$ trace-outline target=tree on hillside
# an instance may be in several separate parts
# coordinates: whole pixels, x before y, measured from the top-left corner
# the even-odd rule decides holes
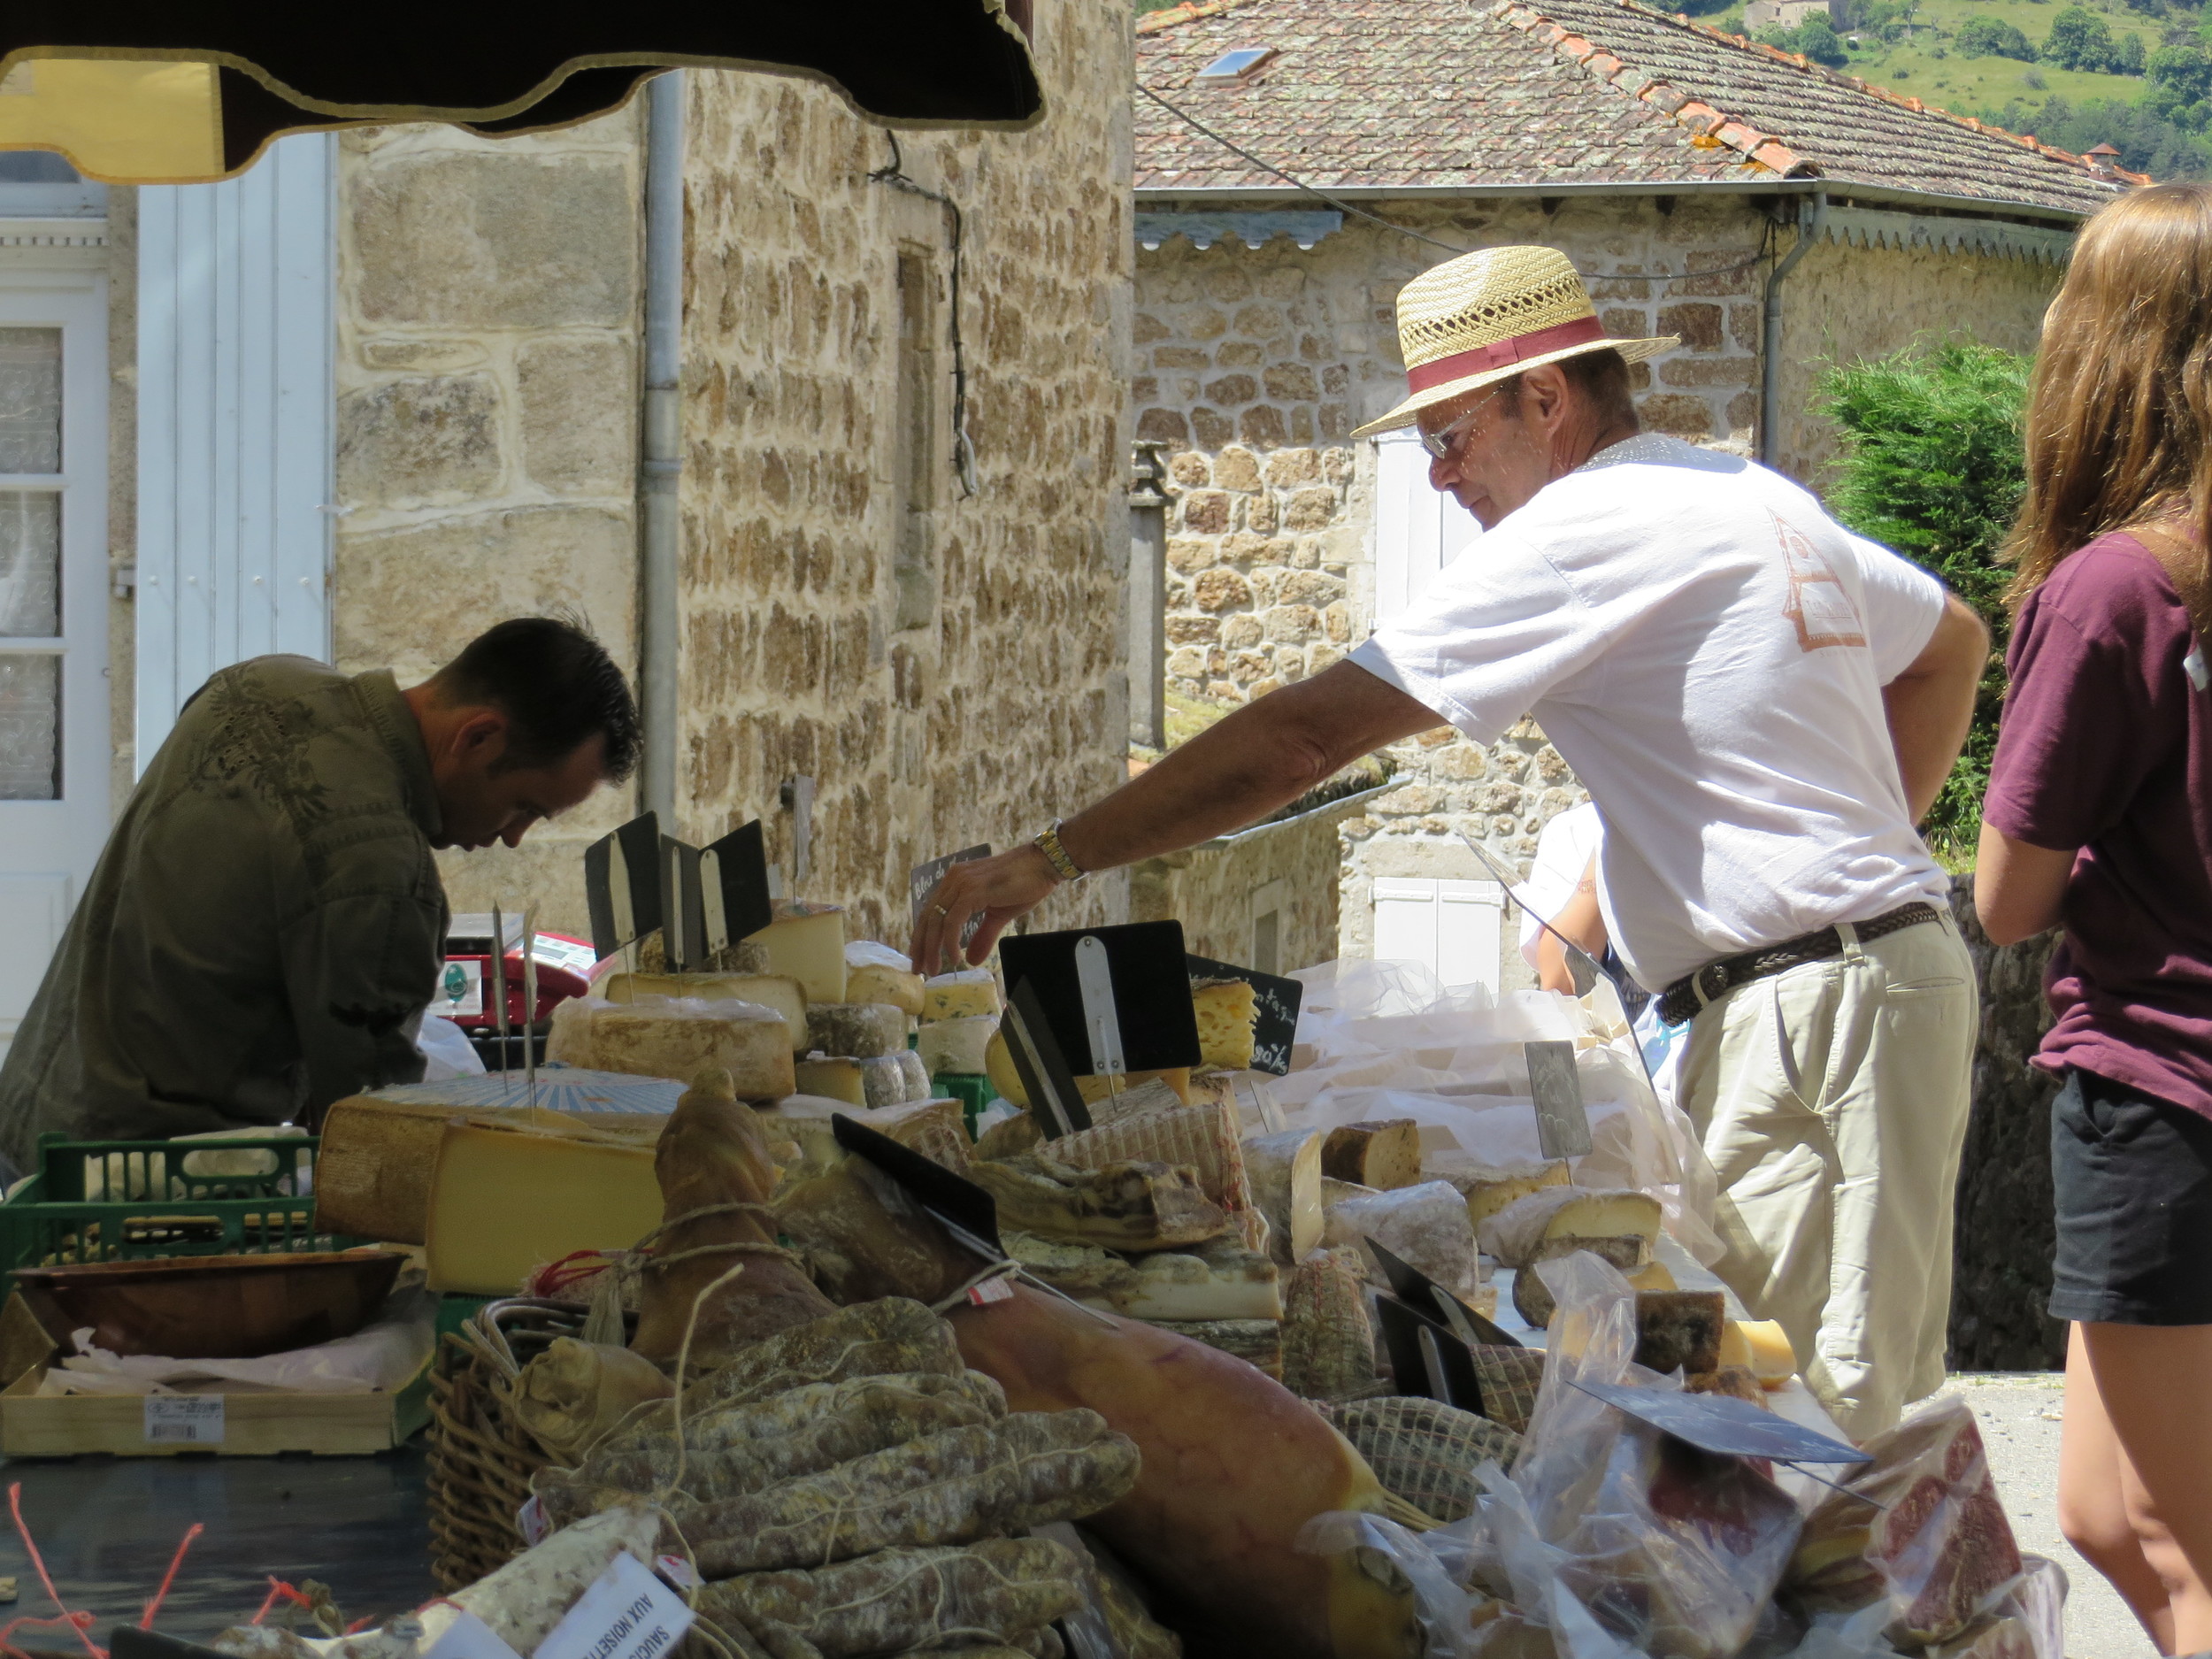
[[[2117,60],[2118,48],[2103,17],[2078,4],[2056,14],[2041,51],[2044,58],[2066,69],[2094,73],[2112,73]]]
[[[1847,50],[1826,17],[1815,12],[1795,28],[1771,27],[1760,32],[1757,37],[1760,42],[1786,51],[1801,54],[1812,61],[1834,68],[1848,63]]]
[[[2200,45],[2164,46],[2149,56],[2146,71],[2150,85],[2143,101],[2147,110],[2188,132],[2203,132],[2212,113],[2212,55]]]
[[[2001,600],[2011,573],[1996,563],[2025,487],[2021,427],[2030,359],[1968,341],[1830,368],[1819,385],[1822,409],[1844,434],[1843,457],[1833,465],[1827,500],[1841,523],[1932,568],[1992,626],[1993,646],[1964,752],[1924,826],[1932,849],[1955,868],[1972,860],[2004,689],[2003,649],[2009,622]]]
[[[1983,14],[1968,19],[1958,30],[1955,43],[1961,55],[1971,58],[1996,56],[2030,63],[2036,59],[2037,49],[2014,23]]]
[[[2147,51],[2139,34],[2131,32],[2119,38],[2116,64],[2116,72],[2124,74],[2139,76],[2145,73],[2147,65]]]
[[[2077,106],[2056,96],[2038,106],[2016,100],[1998,111],[1983,112],[1982,119],[2013,133],[2032,133],[2045,142],[2080,155],[2107,141],[2121,150],[2120,166],[2162,180],[2212,177],[2212,144],[2143,104],[2115,99],[2089,100]]]

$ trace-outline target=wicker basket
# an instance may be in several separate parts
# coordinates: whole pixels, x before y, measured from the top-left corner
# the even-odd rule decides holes
[[[520,1298],[489,1302],[442,1342],[431,1378],[432,1417],[428,1442],[428,1506],[434,1578],[442,1594],[450,1594],[502,1566],[525,1548],[516,1515],[530,1496],[530,1479],[552,1460],[516,1419],[512,1403],[521,1369],[558,1337],[580,1335],[588,1310],[573,1303]]]

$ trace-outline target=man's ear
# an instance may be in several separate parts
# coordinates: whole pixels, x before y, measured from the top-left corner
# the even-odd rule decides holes
[[[1551,431],[1565,421],[1570,389],[1564,374],[1556,364],[1543,364],[1523,373],[1522,397],[1525,407],[1540,426]]]
[[[450,729],[448,751],[457,760],[488,763],[496,761],[503,755],[508,737],[508,718],[495,709],[481,708],[471,710]]]

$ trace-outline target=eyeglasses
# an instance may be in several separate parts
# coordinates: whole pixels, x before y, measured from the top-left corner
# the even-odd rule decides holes
[[[1417,432],[1418,440],[1426,452],[1438,460],[1448,459],[1455,445],[1456,436],[1489,406],[1491,399],[1486,396],[1484,401],[1438,433]]]

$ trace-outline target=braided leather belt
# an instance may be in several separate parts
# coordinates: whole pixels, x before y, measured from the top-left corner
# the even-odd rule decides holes
[[[1838,928],[1832,926],[1758,949],[1714,961],[1667,987],[1659,999],[1659,1016],[1671,1025],[1685,1023],[1740,986],[1800,966],[1839,956],[1845,949]],[[1925,902],[1912,902],[1870,921],[1853,925],[1858,941],[1870,941],[1917,925],[1937,920],[1940,912]]]

